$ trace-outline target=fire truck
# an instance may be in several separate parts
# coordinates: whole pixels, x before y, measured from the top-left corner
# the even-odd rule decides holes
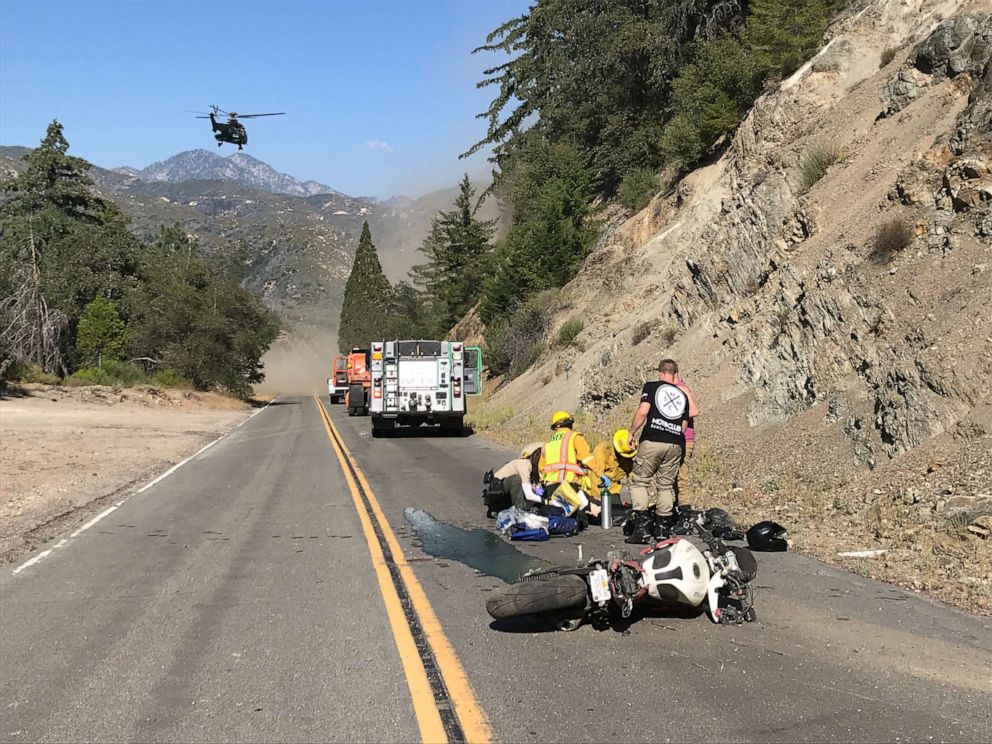
[[[332,363],[332,376],[327,378],[328,392],[329,399],[331,404],[340,403],[344,401],[348,388],[347,361],[347,356],[343,355],[338,355],[333,358]]]
[[[367,415],[369,411],[370,399],[371,374],[369,366],[369,349],[354,348],[346,357],[347,386],[344,401],[349,416]]]
[[[482,357],[480,348],[467,346],[461,341],[415,340],[383,341],[371,343],[371,397],[370,410],[373,436],[379,436],[402,425],[436,424],[453,433],[462,431],[468,396],[480,395],[482,387]]]

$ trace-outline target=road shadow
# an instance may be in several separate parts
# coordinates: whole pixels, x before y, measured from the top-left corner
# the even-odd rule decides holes
[[[599,632],[610,631],[626,635],[633,625],[644,620],[695,620],[705,614],[705,610],[701,607],[694,608],[681,606],[666,608],[636,608],[629,618],[624,618],[611,614],[606,624],[598,626],[585,620],[579,628],[588,627]],[[560,621],[576,617],[573,615],[562,615],[548,614],[513,618],[492,621],[489,625],[490,629],[503,633],[518,634],[556,632],[562,632],[559,626]]]
[[[28,390],[11,383],[0,383],[0,400],[12,399],[30,397],[32,396],[32,392]]]
[[[442,427],[425,425],[416,427],[401,426],[391,430],[385,430],[375,435],[382,438],[409,439],[452,438],[465,438],[473,436],[475,432],[472,427],[466,426],[456,429],[447,429]]]

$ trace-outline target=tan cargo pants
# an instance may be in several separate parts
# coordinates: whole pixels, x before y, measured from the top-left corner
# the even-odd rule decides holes
[[[694,440],[689,440],[685,442],[685,448],[679,469],[676,484],[676,490],[680,503],[684,503],[688,497],[688,480],[691,461],[693,456]]]
[[[678,444],[643,441],[639,444],[630,480],[630,488],[632,508],[639,511],[647,510],[652,502],[648,492],[653,480],[657,486],[657,496],[655,500],[655,511],[660,516],[668,516],[672,513],[674,502],[674,487],[682,457],[682,446]]]

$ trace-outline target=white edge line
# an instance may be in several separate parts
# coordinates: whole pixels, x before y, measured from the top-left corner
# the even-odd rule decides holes
[[[254,411],[250,415],[233,427],[224,432],[192,455],[184,459],[153,479],[137,490],[129,494],[106,509],[75,530],[50,548],[44,550],[12,570],[12,574],[16,575],[25,569],[37,564],[55,551],[64,547],[73,539],[94,526],[106,517],[115,511],[132,496],[140,494],[157,484],[231,434],[267,408],[279,398],[278,395],[262,407]]]

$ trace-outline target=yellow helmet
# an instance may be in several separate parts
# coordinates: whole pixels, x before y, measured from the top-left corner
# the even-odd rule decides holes
[[[551,428],[555,428],[560,425],[566,422],[574,423],[574,419],[571,414],[566,411],[561,410],[554,412],[551,418]]]
[[[628,444],[630,433],[627,429],[618,429],[613,436],[613,446],[618,455],[625,458],[633,458],[637,452],[637,446],[631,448]]]

